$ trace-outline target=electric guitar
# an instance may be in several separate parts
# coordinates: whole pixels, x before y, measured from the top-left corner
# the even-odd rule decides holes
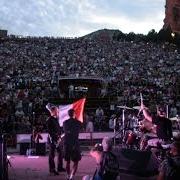
[[[48,135],[50,142],[54,144],[56,148],[61,145],[64,135],[65,136],[64,132],[63,134],[59,136],[56,142],[53,142],[51,137],[49,136]]]
[[[59,137],[56,143],[55,142],[56,148],[61,145],[63,138],[65,135],[64,133],[60,136]]]

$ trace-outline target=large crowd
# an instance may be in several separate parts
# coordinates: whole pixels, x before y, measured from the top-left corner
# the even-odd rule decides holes
[[[25,133],[31,132],[32,125],[36,125],[43,131],[47,114],[45,110],[45,104],[52,98],[60,98],[57,84],[59,76],[69,76],[82,77],[91,76],[104,78],[108,84],[107,92],[106,96],[112,98],[115,104],[127,105],[133,107],[139,103],[139,94],[142,93],[145,100],[151,106],[159,103],[163,103],[169,106],[169,110],[171,117],[176,116],[180,109],[180,79],[180,54],[176,46],[164,43],[159,44],[143,42],[134,42],[78,38],[73,39],[57,38],[26,38],[10,37],[0,40],[0,60],[1,64],[0,69],[0,124],[3,124],[3,129],[8,132]]]

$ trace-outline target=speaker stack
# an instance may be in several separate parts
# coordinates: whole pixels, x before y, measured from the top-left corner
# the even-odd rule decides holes
[[[43,156],[47,155],[46,154],[46,143],[36,143],[35,147],[36,145],[36,155]]]
[[[8,163],[7,158],[6,147],[6,143],[4,137],[4,135],[0,135],[0,180],[8,180]]]
[[[121,148],[117,148],[119,149],[115,149],[114,153],[117,155],[119,163],[120,169],[120,173],[121,179],[129,179],[124,177],[132,177],[133,180],[147,179],[154,177],[158,174],[159,161],[157,159],[154,154],[153,154],[149,151],[144,151],[129,149]]]
[[[24,143],[20,143],[20,155],[26,155],[27,151],[30,147],[30,143],[28,143],[22,142]]]
[[[27,155],[27,150],[28,152],[29,150],[28,155],[34,155],[45,156],[46,154],[46,143],[36,143],[34,147],[35,148],[31,148],[31,147],[30,143],[20,143],[20,155]]]

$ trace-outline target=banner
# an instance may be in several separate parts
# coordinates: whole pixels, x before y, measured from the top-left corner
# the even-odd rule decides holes
[[[75,113],[75,118],[81,122],[83,122],[83,117],[84,107],[86,99],[84,98],[82,99],[81,99],[71,104],[65,105],[60,105],[59,108],[59,122],[60,126],[63,126],[63,122],[68,119],[69,119],[68,111],[71,109],[74,109]]]

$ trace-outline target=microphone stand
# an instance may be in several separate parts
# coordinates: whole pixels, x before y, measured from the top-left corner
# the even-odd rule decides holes
[[[0,173],[0,180],[6,180],[10,179],[8,177],[8,167],[7,154],[6,143],[5,139],[5,135],[1,134],[0,135],[0,145],[1,149],[0,158],[0,168],[1,172]]]
[[[166,117],[169,118],[169,108],[167,104],[166,107]]]
[[[114,118],[114,147],[116,145],[116,141],[115,137],[116,133],[116,122],[117,118]]]

